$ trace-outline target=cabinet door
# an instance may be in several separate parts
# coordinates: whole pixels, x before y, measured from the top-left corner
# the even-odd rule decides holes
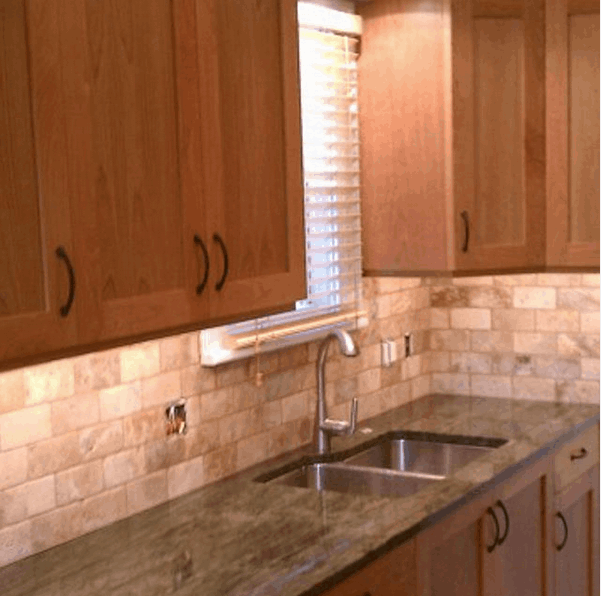
[[[175,41],[182,25],[177,19],[181,0],[130,0],[121,3],[108,0],[32,0],[30,6],[37,22],[32,37],[47,35],[56,41],[56,74],[64,91],[63,105],[57,106],[57,116],[64,119],[67,137],[66,152],[71,197],[76,261],[79,269],[78,290],[82,303],[79,330],[80,344],[181,326],[192,321],[191,306],[199,274],[192,231],[204,225],[189,208],[189,188],[182,179],[180,151],[199,128],[197,124],[181,120],[182,105],[178,102],[186,74],[178,63],[182,51]]]
[[[599,594],[599,470],[596,466],[582,476],[556,498],[554,511],[555,531],[551,535],[553,541],[556,596],[593,596]]]
[[[545,262],[545,55],[544,0],[454,0],[452,4],[452,112],[453,184],[456,269],[464,271],[542,266]]]
[[[197,38],[199,60],[204,74],[203,103],[204,164],[211,259],[211,318],[220,319],[289,306],[306,295],[304,258],[303,207],[301,168],[296,2],[292,0],[197,0],[198,23]]]
[[[599,246],[600,224],[599,201],[600,186],[599,163],[599,34],[599,2],[594,0],[547,0],[547,156],[548,232],[547,247],[548,263],[553,266],[572,266],[599,267]]]
[[[60,316],[60,307],[66,305],[69,294],[69,278],[66,263],[55,254],[58,247],[62,246],[68,256],[73,257],[73,246],[69,223],[70,190],[67,184],[65,155],[66,141],[64,120],[55,114],[55,108],[62,103],[62,90],[54,78],[57,71],[56,55],[58,42],[45,30],[38,39],[31,35],[37,24],[36,15],[28,13],[24,0],[3,0],[0,15],[0,362],[5,363],[20,357],[64,347],[75,341],[77,299],[66,316]]]

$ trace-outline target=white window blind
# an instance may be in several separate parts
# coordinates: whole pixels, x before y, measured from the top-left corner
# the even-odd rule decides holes
[[[335,32],[328,29],[326,22],[318,28],[316,16],[309,5],[303,5],[308,12],[302,15],[302,2],[299,6],[299,43],[303,160],[305,191],[305,223],[307,286],[307,299],[298,302],[294,312],[276,315],[201,332],[201,358],[203,364],[210,365],[250,355],[255,351],[249,347],[259,340],[263,351],[310,340],[321,335],[335,324],[358,324],[362,293],[361,237],[357,79],[358,37],[340,32],[340,23],[356,23],[358,17],[318,7],[320,22],[327,11],[344,18],[336,20]]]

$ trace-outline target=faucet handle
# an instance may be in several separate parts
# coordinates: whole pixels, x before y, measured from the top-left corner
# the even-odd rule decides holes
[[[358,412],[358,399],[356,397],[352,399],[350,419],[350,422],[348,434],[352,434],[355,432],[357,420]]]

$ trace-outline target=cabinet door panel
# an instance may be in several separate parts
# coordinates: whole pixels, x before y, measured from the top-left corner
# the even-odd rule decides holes
[[[64,144],[65,138],[61,120],[53,114],[53,109],[62,97],[60,87],[50,84],[47,78],[55,69],[53,47],[48,36],[33,40],[30,29],[35,27],[35,20],[31,19],[22,0],[6,0],[0,13],[0,311],[0,359],[5,361],[37,352],[57,349],[75,341],[75,306],[67,319],[59,316],[59,306],[67,300],[69,282],[65,267],[54,253],[60,244],[72,255],[68,215],[68,191],[65,181]]]

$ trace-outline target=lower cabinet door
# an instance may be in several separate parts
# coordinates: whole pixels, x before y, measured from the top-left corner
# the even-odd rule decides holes
[[[556,596],[595,596],[599,594],[599,469],[594,467],[574,482],[556,498],[554,512],[554,531],[551,535],[554,539],[554,561]]]

